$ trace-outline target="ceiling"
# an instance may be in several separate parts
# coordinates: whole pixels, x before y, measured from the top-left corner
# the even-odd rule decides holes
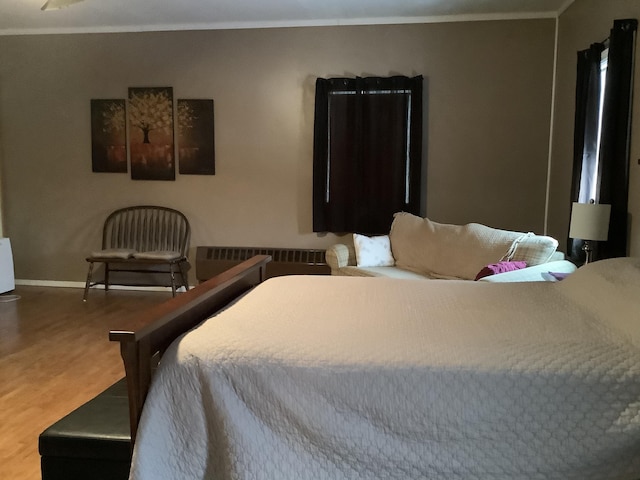
[[[41,11],[45,0],[0,0],[0,35],[62,33],[113,32],[279,27],[410,23],[529,18],[554,18],[575,0],[174,0],[84,0],[59,10]]]

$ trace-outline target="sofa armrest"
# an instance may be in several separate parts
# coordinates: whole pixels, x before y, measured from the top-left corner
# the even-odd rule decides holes
[[[571,262],[567,260],[559,260],[524,268],[524,269],[507,272],[485,277],[479,280],[487,282],[520,282],[543,281],[553,281],[553,277],[549,275],[549,272],[570,274],[576,270],[576,266]]]
[[[332,274],[336,274],[338,269],[343,267],[356,265],[356,257],[354,248],[344,244],[335,244],[326,250],[325,256],[327,264],[330,266]]]

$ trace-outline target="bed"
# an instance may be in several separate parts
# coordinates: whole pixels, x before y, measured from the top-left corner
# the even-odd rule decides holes
[[[131,473],[131,480],[194,479],[570,479],[640,479],[640,259],[612,259],[587,265],[563,281],[510,284],[313,276],[277,277],[260,283],[263,259],[255,259],[200,289],[211,299],[239,278],[241,299],[199,309],[222,311],[185,334],[174,329],[178,338],[167,347],[163,339],[163,355],[148,392],[138,396],[142,418],[132,420],[137,431]],[[147,324],[136,332],[116,329],[127,365],[127,335],[141,338],[154,329]],[[182,319],[200,293],[191,291],[179,311]],[[205,320],[199,311],[187,323]],[[140,347],[146,356],[156,348]]]

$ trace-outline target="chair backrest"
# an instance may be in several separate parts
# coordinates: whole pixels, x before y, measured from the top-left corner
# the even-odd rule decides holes
[[[123,208],[115,211],[108,216],[104,223],[102,249],[119,248],[126,248],[138,251],[177,251],[186,257],[189,246],[190,232],[190,225],[185,215],[176,210],[165,207],[144,205]]]

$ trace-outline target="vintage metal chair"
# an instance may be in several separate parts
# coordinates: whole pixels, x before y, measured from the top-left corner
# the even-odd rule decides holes
[[[150,280],[143,284],[147,286],[158,285],[157,280],[151,280],[161,274],[169,275],[173,297],[179,285],[189,290],[187,272],[189,266],[187,258],[190,236],[190,225],[185,215],[176,210],[165,207],[144,205],[124,208],[115,211],[108,216],[103,226],[102,249],[91,253],[86,259],[89,265],[83,300],[87,300],[89,288],[99,284],[105,284],[105,290],[109,289],[111,272],[120,272],[142,274]],[[104,264],[104,280],[93,281],[95,262]],[[123,285],[132,285],[122,279],[112,283]],[[176,273],[180,274],[180,282],[176,283]]]

